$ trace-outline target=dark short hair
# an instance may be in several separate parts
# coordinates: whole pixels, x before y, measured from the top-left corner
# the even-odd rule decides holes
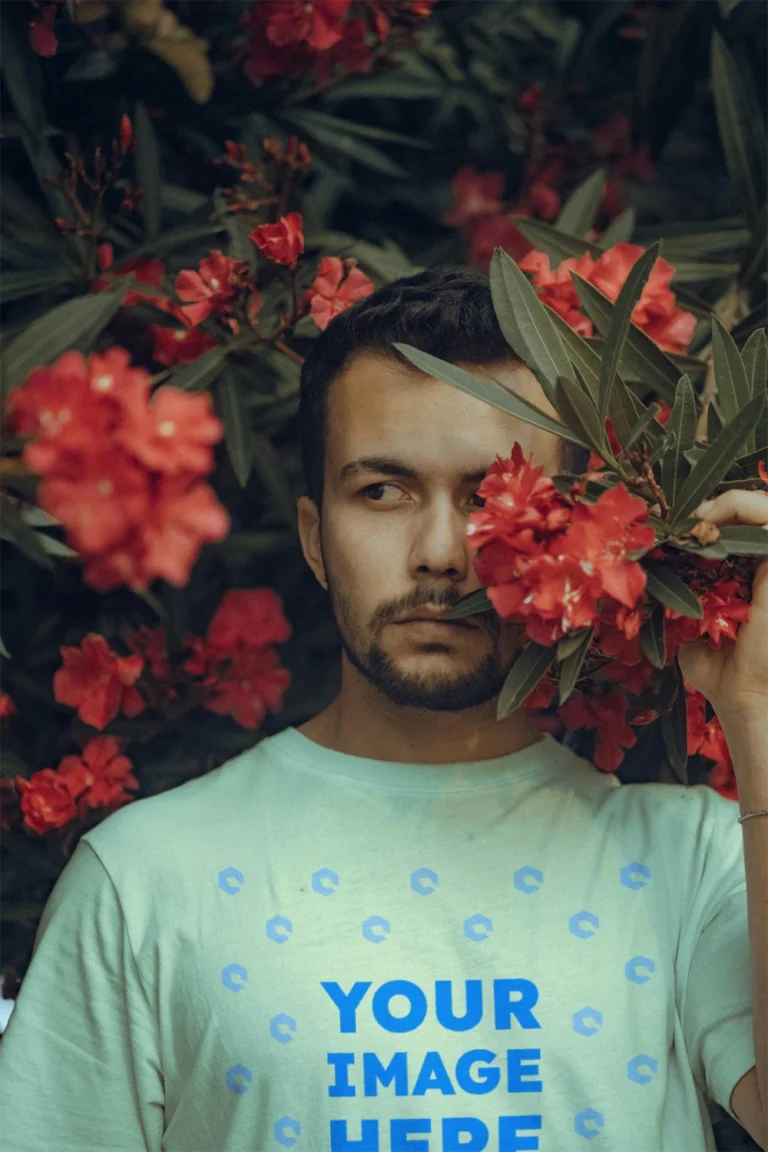
[[[302,461],[309,496],[321,509],[329,387],[357,353],[374,354],[413,367],[392,345],[398,341],[451,362],[472,364],[523,363],[506,341],[496,319],[488,278],[478,270],[465,267],[442,266],[393,281],[340,313],[318,337],[303,364],[301,372],[299,415]],[[559,466],[562,471],[581,473],[586,469],[589,452],[563,439],[559,445]]]

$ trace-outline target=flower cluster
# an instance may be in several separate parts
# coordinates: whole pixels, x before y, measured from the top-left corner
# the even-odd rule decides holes
[[[520,191],[513,201],[504,202],[505,176],[501,171],[479,172],[470,165],[463,166],[452,179],[454,200],[442,217],[444,224],[461,228],[467,246],[470,263],[487,270],[494,250],[500,247],[519,262],[533,247],[517,228],[516,219],[534,218],[553,224],[560,212],[566,187],[569,191],[583,175],[585,155],[582,141],[548,142],[541,126],[544,103],[543,86],[534,82],[518,97],[517,108],[527,121],[531,140],[528,162]],[[624,209],[623,182],[626,177],[648,182],[654,175],[654,167],[648,156],[647,147],[634,148],[631,141],[631,123],[623,113],[614,112],[608,121],[594,128],[587,139],[588,171],[607,162],[610,169],[598,210],[597,221],[602,229]],[[591,232],[588,237],[595,240],[599,232]]]
[[[640,700],[631,706],[627,694],[640,698],[651,686],[656,670],[640,646],[640,633],[655,605],[647,594],[647,575],[640,559],[669,560],[647,521],[648,506],[644,498],[632,496],[622,482],[604,491],[594,503],[583,501],[583,480],[577,480],[565,494],[515,444],[509,459],[496,458],[477,491],[485,506],[469,516],[468,544],[477,551],[474,566],[499,617],[522,626],[529,641],[548,647],[572,633],[591,631],[582,684],[559,708],[558,717],[569,729],[590,728],[597,732],[594,762],[603,771],[615,771],[636,739],[634,728],[653,721],[659,713]],[[749,620],[751,583],[737,564],[678,552],[674,568],[701,604],[702,618],[687,617],[665,604],[663,614],[666,667],[673,663],[681,645],[702,638],[712,650],[736,639],[739,625]],[[549,708],[557,690],[557,681],[547,673],[524,701],[525,708]],[[725,764],[719,725],[711,721],[695,750]]]
[[[214,469],[213,446],[223,437],[223,424],[213,413],[209,394],[190,395],[166,385],[151,394],[151,378],[144,369],[131,367],[129,354],[120,347],[86,358],[76,351],[66,352],[52,365],[35,369],[9,399],[11,428],[29,441],[24,448],[24,463],[41,477],[39,505],[65,527],[69,543],[85,560],[84,580],[94,588],[105,592],[124,585],[142,591],[157,577],[183,587],[204,543],[221,541],[229,532],[230,518],[209,485],[201,479]]]
[[[642,246],[619,242],[595,260],[586,251],[584,256],[564,259],[553,272],[550,268],[549,256],[538,250],[533,250],[519,261],[520,269],[532,274],[532,281],[540,298],[578,333],[589,338],[593,333],[593,322],[580,311],[580,301],[571,276],[571,271],[586,280],[611,300],[615,301],[632,268],[644,251]],[[696,325],[696,316],[677,308],[674,294],[670,286],[675,269],[662,258],[658,258],[632,315],[632,321],[663,349],[681,354],[686,351]]]
[[[241,25],[249,36],[244,71],[249,80],[256,85],[273,76],[296,77],[304,73],[312,73],[319,84],[326,84],[337,68],[350,72],[365,73],[370,72],[376,53],[388,42],[400,48],[403,37],[392,37],[393,26],[406,33],[428,17],[436,0],[299,0],[255,0],[250,9],[241,19]]]

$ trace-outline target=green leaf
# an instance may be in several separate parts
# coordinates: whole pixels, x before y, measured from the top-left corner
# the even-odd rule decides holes
[[[490,286],[496,316],[505,338],[515,353],[528,363],[538,378],[550,402],[554,404],[555,387],[558,377],[570,378],[573,374],[570,361],[550,317],[550,313],[541,302],[525,275],[507,253],[497,247],[491,260],[490,275]]]
[[[229,350],[224,344],[205,353],[193,361],[176,369],[165,382],[185,391],[200,391],[206,388],[216,379],[226,362]]]
[[[696,400],[690,378],[687,374],[681,377],[677,385],[675,399],[671,414],[665,427],[675,438],[673,446],[661,462],[661,483],[669,507],[673,506],[676,499],[678,486],[681,485],[689,471],[684,453],[695,445],[697,422]]]
[[[600,355],[596,349],[571,328],[561,316],[545,305],[548,310],[550,318],[560,336],[571,363],[581,372],[596,405],[599,397],[599,381],[601,361]]]
[[[394,347],[416,367],[427,374],[448,383],[498,409],[509,413],[546,431],[584,447],[589,447],[565,425],[553,419],[528,402],[494,382],[483,380],[465,370],[406,344],[394,343]]]
[[[677,261],[675,265],[675,271],[671,281],[675,286],[685,283],[723,279],[731,279],[739,270],[740,264],[733,262],[729,263],[712,261],[708,262],[702,261]]]
[[[664,613],[662,604],[655,604],[650,616],[640,628],[639,639],[640,648],[653,666],[660,669],[665,666],[666,654],[666,648],[664,632]]]
[[[689,784],[687,769],[687,727],[686,694],[681,670],[676,658],[674,664],[665,670],[666,674],[662,690],[664,699],[673,698],[672,710],[664,713],[662,719],[662,732],[671,767],[680,782],[685,785]]]
[[[622,358],[622,373],[625,368],[638,373],[638,378],[648,387],[659,393],[668,402],[672,402],[679,374],[678,369],[652,340],[631,322]],[[614,307],[611,301],[588,282],[574,273],[570,273],[584,309],[604,336],[610,331]]]
[[[562,662],[558,686],[558,701],[560,705],[564,704],[575,688],[577,681],[590,647],[594,629],[587,629],[575,648],[565,656],[560,656],[560,646],[558,645],[558,657]]]
[[[712,85],[719,133],[728,169],[737,197],[750,224],[754,223],[765,194],[766,149],[765,138],[766,129],[759,106],[753,106],[743,85],[736,62],[719,33],[714,30],[711,47]]]
[[[660,252],[661,242],[655,242],[633,265],[621,289],[613,309],[602,360],[599,387],[599,406],[600,426],[603,427],[608,411],[614,379],[628,334],[632,314],[639,300]]]
[[[733,12],[740,4],[742,0],[719,0],[719,6],[722,17],[727,20]]]
[[[497,719],[502,720],[518,708],[536,686],[555,660],[557,650],[556,646],[545,647],[530,642],[519,656],[508,674],[500,694],[497,707]]]
[[[751,389],[743,363],[735,343],[718,319],[713,314],[712,329],[713,363],[718,395],[725,419],[726,424],[730,422],[749,400],[751,395]]]
[[[606,170],[600,169],[593,173],[572,192],[566,201],[555,223],[556,229],[567,234],[582,237],[592,228],[602,197],[606,180]]]
[[[750,396],[755,396],[768,389],[768,343],[764,330],[757,329],[750,336],[741,352],[742,362],[749,382]],[[746,446],[748,453],[752,454],[758,441],[759,430],[755,428],[751,434]],[[765,452],[761,458],[765,459]]]
[[[768,461],[768,444],[764,444],[761,448],[744,456],[737,459],[736,463],[746,472],[754,471],[757,476],[756,466],[761,462]]]
[[[764,556],[768,555],[768,532],[764,526],[739,524],[721,527],[719,541],[727,550],[728,554],[741,555]]]
[[[145,106],[141,101],[137,101],[135,106],[133,126],[137,142],[136,161],[137,180],[144,193],[138,203],[138,210],[144,221],[145,235],[148,242],[153,242],[159,237],[161,229],[161,215],[162,201],[159,151],[153,126]]]
[[[381,150],[353,136],[306,119],[305,113],[291,113],[282,117],[299,130],[301,135],[305,136],[329,150],[328,156],[343,155],[382,174],[404,180],[408,179],[408,172]]]
[[[296,524],[296,498],[287,481],[280,456],[267,436],[260,432],[254,432],[252,436],[253,454],[253,465],[266,489],[273,497],[286,521],[295,528]]]
[[[646,410],[635,425],[629,434],[626,441],[623,445],[624,448],[630,448],[645,434],[657,415],[662,410],[659,404],[652,403]]]
[[[454,607],[443,614],[442,619],[449,620],[458,619],[476,614],[495,610],[493,603],[488,596],[486,588],[481,588],[461,598]]]
[[[724,426],[715,406],[711,401],[707,410],[707,439],[708,443],[712,444],[722,431]],[[696,462],[698,457],[691,462]]]
[[[603,249],[596,244],[565,233],[543,222],[525,218],[514,217],[514,223],[523,236],[538,249],[544,252],[550,259],[550,265],[552,269],[556,268],[563,259],[576,257],[580,258],[587,254],[596,259],[602,255]]]
[[[565,634],[557,644],[557,660],[563,662],[580,647],[584,639],[593,629],[586,628]]]
[[[0,373],[4,395],[20,384],[33,368],[50,362],[67,350],[75,348],[85,353],[118,309],[129,286],[129,278],[123,277],[122,282],[107,290],[75,298],[57,306],[31,323],[3,352],[0,358]]]
[[[31,526],[24,521],[17,508],[6,499],[2,505],[2,515],[0,519],[0,537],[13,544],[30,560],[34,563],[49,570],[53,569],[53,563],[41,542],[40,536]]]
[[[694,466],[681,488],[671,512],[669,528],[673,531],[703,499],[707,497],[718,481],[724,477],[737,458],[751,431],[758,422],[766,405],[766,393],[751,399],[748,403],[723,430],[715,441],[710,445]]]
[[[16,5],[4,3],[0,5],[0,35],[2,39],[2,64],[3,78],[15,112],[28,130],[35,136],[42,136],[47,125],[42,71],[40,59],[32,49],[29,38],[28,29],[22,21],[20,8]]]
[[[608,463],[615,463],[607,446],[605,436],[601,432],[597,410],[587,390],[574,383],[570,379],[559,377],[556,384],[556,401],[555,406],[558,412],[568,424],[569,428]]]
[[[662,562],[649,560],[645,560],[643,566],[647,576],[647,592],[657,600],[685,616],[698,619],[703,618],[703,608],[698,598],[688,585]]]
[[[315,129],[320,128],[332,133],[357,136],[370,139],[394,142],[426,150],[434,150],[437,146],[430,141],[374,125],[361,123],[312,109],[304,108],[298,114],[304,123]]]
[[[765,275],[766,263],[766,255],[768,247],[768,203],[764,203],[757,215],[751,237],[748,242],[739,273],[738,283],[740,287],[749,287],[761,274]]]
[[[59,270],[15,272],[4,272],[0,284],[0,302],[7,302],[50,291],[62,285],[71,283],[73,277],[64,269]]]
[[[600,247],[606,250],[619,243],[630,242],[635,228],[636,215],[634,207],[629,207],[616,217],[599,237]]]
[[[217,385],[217,392],[221,414],[225,430],[225,442],[234,473],[241,487],[246,488],[252,464],[249,441],[248,410],[244,408],[237,380],[229,367],[219,378]]]

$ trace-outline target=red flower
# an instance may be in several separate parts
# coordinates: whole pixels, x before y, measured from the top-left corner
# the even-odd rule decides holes
[[[760,478],[764,483],[768,484],[768,470],[764,461],[758,461],[758,474]]]
[[[541,107],[543,102],[543,85],[539,82],[531,82],[518,99],[517,104],[518,111],[529,113],[537,112]]]
[[[486,502],[483,508],[471,514],[467,531],[471,548],[481,549],[494,540],[499,540],[518,551],[533,554],[542,553],[550,536],[568,525],[573,504],[559,493],[552,480],[543,475],[543,467],[532,465],[532,454],[525,460],[521,446],[516,441],[509,459],[499,457],[490,465],[477,493]]]
[[[497,171],[480,173],[471,166],[464,166],[454,176],[451,181],[454,197],[454,202],[443,215],[443,223],[450,226],[457,226],[481,216],[494,215],[502,210],[501,200],[505,183],[504,173]]]
[[[57,701],[77,709],[79,717],[85,723],[101,731],[120,711],[133,718],[145,709],[144,701],[134,686],[142,671],[144,661],[138,656],[120,657],[110,649],[104,637],[95,633],[88,633],[79,647],[64,646],[60,649],[64,662],[53,678],[54,697]]]
[[[139,782],[132,773],[132,763],[128,757],[121,754],[118,742],[114,737],[98,737],[88,742],[80,756],[72,755],[63,757],[57,773],[64,780],[77,804],[79,819],[85,820],[89,809],[108,807],[113,810],[134,799],[125,788],[139,789]]]
[[[303,222],[301,213],[291,212],[272,225],[262,225],[254,229],[249,236],[260,250],[273,262],[283,265],[294,265],[304,250]]]
[[[536,216],[546,221],[554,221],[559,213],[561,204],[559,195],[554,188],[544,183],[539,182],[532,185],[528,194],[528,202]]]
[[[672,663],[681,644],[689,643],[703,637],[711,650],[721,649],[723,637],[734,642],[738,634],[737,625],[748,621],[750,612],[750,588],[743,578],[722,579],[710,587],[703,589],[698,586],[698,581],[692,581],[690,587],[697,595],[703,610],[703,619],[697,619],[683,616],[665,605],[664,610],[667,663]]]
[[[30,829],[41,835],[51,830],[64,826],[77,817],[77,809],[67,779],[52,769],[45,769],[34,773],[29,781],[18,774],[15,779],[16,788],[21,797],[21,806],[24,822]]]
[[[212,471],[214,462],[211,446],[219,442],[224,434],[223,423],[212,413],[212,401],[209,393],[188,394],[172,386],[163,386],[155,392],[149,405],[141,401],[126,406],[124,423],[115,434],[115,440],[131,452],[146,467],[163,473],[176,474],[184,471],[204,475]]]
[[[237,290],[249,286],[251,278],[247,262],[225,256],[221,250],[213,250],[209,256],[201,261],[199,271],[183,270],[177,276],[175,286],[179,298],[187,303],[180,309],[188,325],[196,326],[212,313],[220,314],[228,312],[230,300],[235,296]]]
[[[532,245],[525,239],[515,223],[514,217],[506,215],[480,217],[470,223],[471,235],[468,259],[471,264],[487,272],[495,247],[499,247],[518,262],[532,250]],[[528,213],[518,212],[516,216],[523,217]]]
[[[123,114],[121,120],[119,141],[121,150],[124,153],[128,151],[134,142],[133,126],[130,118],[127,114]]]
[[[687,750],[689,755],[698,754],[714,761],[714,766],[710,773],[709,784],[727,798],[738,799],[738,792],[731,758],[727,743],[718,718],[715,714],[708,722],[705,717],[707,701],[703,694],[693,689],[686,682]]]
[[[220,715],[231,715],[243,728],[256,729],[268,711],[277,712],[283,707],[282,694],[292,681],[288,670],[278,666],[278,655],[272,647],[258,648],[244,648],[234,654],[225,672],[216,681],[204,707]]]
[[[328,83],[335,68],[339,65],[350,72],[363,74],[371,70],[374,58],[373,50],[366,40],[367,26],[364,20],[349,20],[344,25],[344,34],[342,39],[318,57],[313,73],[318,83],[323,85]]]
[[[170,687],[171,673],[165,630],[161,624],[154,628],[143,625],[137,630],[126,637],[126,644],[131,651],[142,658],[145,672],[149,673],[164,695],[173,697],[177,693]]]
[[[209,625],[206,635],[206,647],[209,655],[230,657],[238,647],[262,647],[283,641],[291,635],[290,624],[283,614],[281,598],[269,587],[228,591],[222,600]]]
[[[53,30],[57,9],[56,4],[48,4],[43,7],[40,18],[29,23],[30,42],[35,53],[43,57],[51,57],[56,54],[58,44],[56,36]]]
[[[16,714],[17,710],[10,696],[5,691],[0,691],[0,718],[6,718]]]
[[[575,692],[559,709],[559,715],[569,729],[597,728],[597,741],[593,763],[604,772],[615,772],[622,762],[625,750],[635,745],[637,741],[636,734],[625,718],[627,707],[626,697],[620,689],[614,689],[601,698],[586,698]]]
[[[355,302],[371,294],[374,290],[374,284],[360,269],[354,266],[354,261],[347,261],[345,278],[345,265],[339,257],[327,257],[322,260],[318,274],[310,288],[305,295],[304,303],[310,305],[310,315],[320,330],[325,330],[332,319]]]
[[[565,320],[578,334],[590,337],[593,333],[592,322],[580,312],[580,302],[570,274],[573,271],[588,280],[593,262],[587,253],[580,258],[573,257],[562,260],[555,271],[551,271],[549,258],[545,253],[534,249],[517,262],[523,271],[532,273],[532,281],[535,287],[542,290],[537,293],[542,301]]]
[[[129,307],[141,302],[146,302],[161,310],[182,319],[178,306],[159,292],[164,286],[165,271],[162,262],[156,257],[141,256],[126,262],[115,268],[110,268],[111,277],[94,280],[91,291],[100,291],[108,287],[114,282],[114,278],[132,274],[136,283],[155,289],[157,294],[143,293],[138,290],[130,289],[123,298],[121,307]]]
[[[146,471],[123,449],[107,445],[97,445],[93,455],[70,453],[56,460],[55,470],[45,477],[39,489],[39,505],[66,527],[72,548],[85,555],[90,555],[114,546],[133,528],[142,522],[151,505],[151,489]],[[32,453],[27,448],[25,458],[33,459]]]
[[[324,51],[343,38],[342,22],[351,0],[279,0],[270,4],[270,0],[264,5],[270,7],[266,28],[267,40],[279,47],[303,43],[318,51]]]
[[[192,362],[217,346],[215,341],[206,333],[198,328],[182,329],[174,329],[152,324],[148,328],[154,339],[153,356],[158,362],[168,367]]]

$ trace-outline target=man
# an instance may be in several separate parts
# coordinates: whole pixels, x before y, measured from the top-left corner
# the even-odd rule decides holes
[[[4,1145],[7,1152],[151,1150],[170,1152],[264,1152],[281,1147],[336,1152],[571,1150],[592,1139],[609,1152],[699,1152],[716,1148],[708,1109],[718,1106],[756,1126],[751,974],[742,837],[732,803],[707,786],[621,785],[535,726],[523,709],[497,722],[496,699],[520,644],[520,630],[485,614],[456,626],[433,617],[479,586],[465,532],[486,467],[518,441],[549,474],[586,464],[555,438],[412,368],[391,346],[406,342],[490,378],[548,410],[541,387],[503,342],[483,276],[449,268],[400,280],[355,305],[330,323],[303,366],[300,416],[308,494],[298,501],[299,531],[305,558],[330,598],[342,644],[341,689],[326,709],[201,778],[121,809],[83,837],[45,907],[33,958],[1,1048]]]

